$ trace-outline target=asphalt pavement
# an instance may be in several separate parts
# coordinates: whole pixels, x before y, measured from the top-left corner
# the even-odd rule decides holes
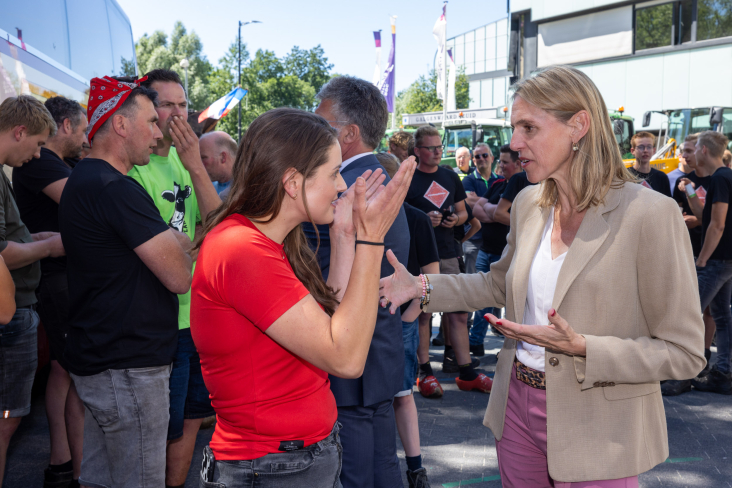
[[[490,431],[481,424],[489,396],[476,392],[462,392],[456,387],[454,375],[444,375],[441,371],[443,347],[430,349],[433,368],[445,391],[441,399],[425,399],[415,391],[415,399],[418,408],[423,461],[433,488],[451,488],[465,486],[484,488],[501,486],[494,439]],[[668,426],[670,455],[667,462],[640,476],[640,486],[644,488],[671,487],[732,488],[732,396],[692,392],[676,397],[664,398]],[[25,418],[12,440],[8,456],[6,479],[2,488],[40,488],[49,454],[48,426],[45,414],[42,393],[34,398],[31,414]],[[192,468],[185,487],[198,487],[197,474],[203,448],[214,431],[210,428],[199,432]],[[495,353],[500,350],[502,339],[489,334],[486,340],[486,356],[481,359],[480,370],[492,377],[495,368]],[[397,436],[398,452],[404,473],[406,467],[400,441]]]

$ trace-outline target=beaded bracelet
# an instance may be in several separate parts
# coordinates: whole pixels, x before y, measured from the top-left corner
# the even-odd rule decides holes
[[[430,297],[431,287],[428,276],[420,273],[420,278],[422,282],[423,292],[420,300],[420,304],[421,308],[425,307],[430,301]]]

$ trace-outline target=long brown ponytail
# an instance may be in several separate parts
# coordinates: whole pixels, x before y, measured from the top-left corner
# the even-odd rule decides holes
[[[328,152],[337,141],[335,130],[319,115],[291,108],[277,108],[264,113],[252,122],[239,146],[233,169],[233,177],[230,191],[221,206],[209,215],[203,233],[195,245],[199,248],[207,233],[229,216],[235,213],[240,214],[255,222],[268,222],[277,217],[286,194],[282,180],[287,168],[295,168],[307,180],[327,159]],[[338,303],[334,292],[324,280],[315,255],[309,247],[301,226],[297,226],[284,238],[284,250],[297,277],[329,315],[333,314]],[[304,206],[310,218],[304,185],[302,195]]]

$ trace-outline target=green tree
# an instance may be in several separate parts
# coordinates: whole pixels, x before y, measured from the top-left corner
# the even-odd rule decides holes
[[[443,111],[442,101],[438,99],[436,94],[437,78],[436,70],[432,69],[427,76],[422,75],[404,91],[398,94],[397,108],[399,105],[399,98],[402,99],[403,109],[403,113],[418,113]],[[457,74],[455,86],[456,94],[456,108],[461,109],[468,108],[470,102],[469,91],[469,84],[468,79],[465,73],[464,67],[460,67]]]
[[[300,79],[310,84],[314,89],[316,93],[320,91],[321,87],[331,79],[330,71],[333,67],[325,56],[323,48],[319,45],[309,50],[304,50],[295,45],[289,54],[284,57],[283,62],[285,69],[288,74],[297,76]]]
[[[185,58],[189,61],[190,65],[188,69],[188,87],[191,109],[200,110],[212,103],[211,93],[208,87],[209,77],[214,68],[202,53],[203,47],[201,40],[194,31],[188,32],[182,23],[178,20],[175,24],[169,40],[167,35],[161,31],[156,31],[151,35],[144,34],[136,43],[136,51],[138,64],[141,76],[154,69],[162,68],[176,71],[184,79],[184,70],[180,66],[180,61]]]

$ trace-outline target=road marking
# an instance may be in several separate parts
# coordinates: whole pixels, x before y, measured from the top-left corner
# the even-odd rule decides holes
[[[668,463],[672,463],[691,462],[702,461],[703,459],[704,458],[694,457],[690,457],[686,458],[669,458],[664,462]]]
[[[492,476],[459,481],[455,482],[446,483],[442,484],[443,488],[454,488],[466,485],[473,484],[490,481],[496,481],[501,479],[500,475],[496,475]]]

